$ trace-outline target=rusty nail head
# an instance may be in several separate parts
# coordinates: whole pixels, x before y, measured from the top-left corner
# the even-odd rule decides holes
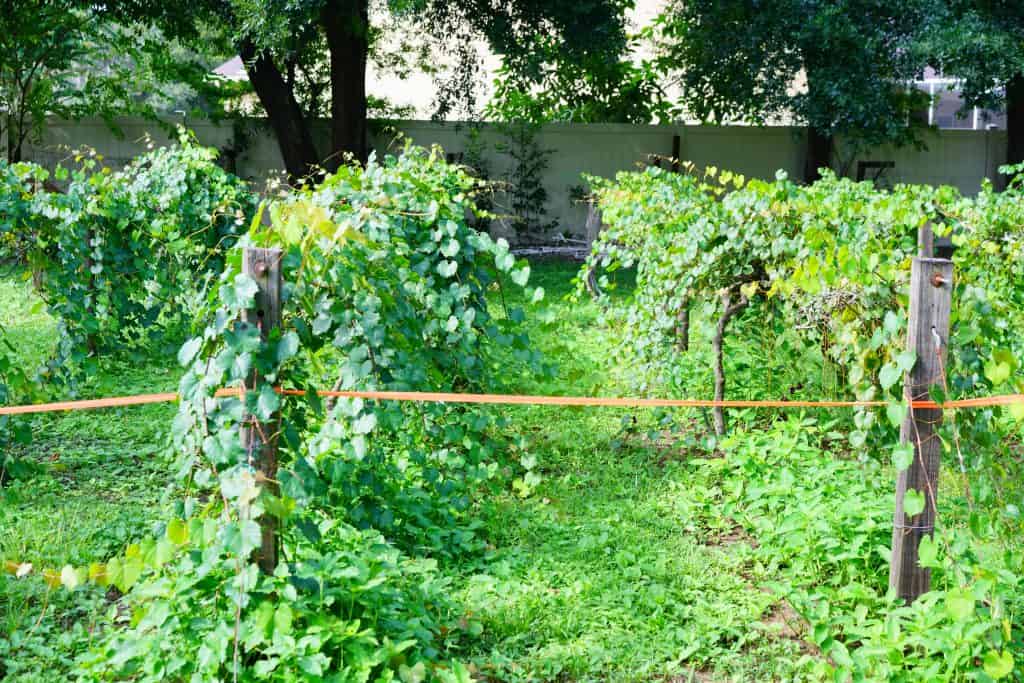
[[[939,271],[935,271],[931,278],[931,284],[935,287],[940,287],[946,284],[946,280]]]
[[[267,269],[267,264],[263,261],[258,261],[254,266],[254,271],[257,276],[262,276],[266,273]]]

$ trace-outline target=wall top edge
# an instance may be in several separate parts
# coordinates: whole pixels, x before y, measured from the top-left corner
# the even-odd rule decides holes
[[[775,136],[804,134],[805,127],[788,125],[717,125],[686,123],[658,125],[619,123],[580,123],[556,122],[542,125],[542,134],[602,133],[617,134],[628,132],[635,134],[678,134],[684,137],[688,134],[703,135],[766,135]],[[489,131],[494,131],[498,125],[492,122],[409,120],[371,120],[371,130],[381,125],[391,125],[406,131],[424,130],[462,133],[472,126],[478,125]],[[155,134],[167,135],[161,126],[182,124],[181,117],[167,116],[155,120],[137,117],[114,117],[112,121],[116,127],[146,130]],[[190,128],[216,129],[231,133],[232,122],[238,121],[270,128],[265,118],[243,117],[216,121],[205,119],[190,119],[183,122]],[[1006,136],[1006,130],[934,129],[924,131],[924,141],[933,135],[956,137],[968,137],[980,135]],[[73,120],[50,117],[47,124],[56,127],[84,127],[109,128],[108,121],[97,116]],[[329,120],[319,119],[314,122],[315,128],[328,127]]]

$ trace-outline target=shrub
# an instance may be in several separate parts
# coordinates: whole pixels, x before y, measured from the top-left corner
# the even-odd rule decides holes
[[[480,549],[471,512],[474,497],[500,473],[504,446],[493,419],[479,411],[443,404],[405,404],[347,399],[325,404],[311,391],[304,400],[282,400],[273,387],[364,389],[470,390],[500,385],[500,372],[514,371],[507,347],[525,364],[536,360],[518,326],[522,311],[494,318],[484,297],[503,271],[522,286],[530,273],[499,243],[465,225],[475,181],[435,153],[408,147],[403,157],[342,168],[318,186],[269,205],[269,227],[256,220],[242,244],[283,249],[284,323],[265,340],[240,314],[251,306],[258,285],[241,271],[241,248],[233,250],[204,320],[205,330],[182,347],[181,407],[172,430],[189,496],[161,538],[108,563],[96,573],[127,591],[136,618],[111,634],[90,664],[96,674],[158,681],[165,678],[290,680],[332,675],[341,680],[423,680],[427,673],[440,680],[466,680],[463,666],[442,664],[445,634],[463,630],[448,612],[431,560],[409,559],[422,554],[442,558]],[[276,473],[257,472],[238,429],[253,419],[279,424],[276,435],[281,466]],[[258,518],[275,516],[283,544],[282,561],[273,575],[260,574],[250,556],[261,540]],[[212,398],[217,388],[244,386],[244,398]],[[260,486],[269,475],[279,486]],[[198,657],[175,656],[199,648]]]
[[[898,186],[890,192],[830,175],[811,186],[799,187],[781,176],[771,183],[713,170],[702,178],[650,168],[643,173],[622,173],[614,182],[594,180],[607,229],[595,245],[587,267],[637,267],[637,289],[618,313],[625,322],[625,342],[640,360],[642,387],[690,387],[677,374],[679,318],[693,306],[701,311],[706,332],[715,346],[716,398],[725,397],[723,347],[729,322],[740,312],[763,329],[771,329],[770,320],[779,316],[787,345],[819,349],[820,362],[836,365],[842,378],[837,398],[900,401],[901,377],[916,360],[905,352],[906,292],[919,228],[930,221],[937,235],[950,235],[960,248],[955,257],[957,280],[949,375],[950,389],[959,395],[1024,386],[1014,374],[1022,346],[1008,331],[1021,320],[1018,304],[1024,292],[1020,261],[1024,236],[1019,186],[998,195],[987,185],[976,199],[966,199],[949,187]],[[860,411],[851,435],[852,445],[862,447],[873,428],[875,436],[885,435],[887,419],[880,425],[871,411]]]
[[[1020,179],[1000,194],[987,183],[976,198],[965,198],[949,187],[898,186],[889,192],[829,175],[814,185],[799,187],[781,175],[773,182],[750,180],[711,168],[700,178],[688,166],[686,175],[656,170],[620,174],[614,182],[593,180],[607,227],[580,279],[593,267],[637,267],[637,290],[609,312],[624,323],[624,342],[642,366],[641,386],[693,393],[699,388],[679,358],[679,311],[695,307],[703,333],[714,343],[715,398],[724,398],[724,341],[730,319],[746,334],[743,346],[733,344],[732,378],[762,390],[755,377],[778,360],[811,389],[808,398],[822,398],[823,386],[814,386],[816,371],[831,363],[839,368],[838,399],[882,400],[885,410],[857,410],[851,423],[752,421],[752,430],[723,438],[724,417],[718,422],[713,445],[728,453],[720,467],[742,472],[742,483],[713,505],[714,515],[739,520],[763,543],[765,559],[781,563],[790,582],[775,587],[811,625],[809,637],[831,660],[818,674],[833,673],[836,680],[919,680],[940,677],[994,679],[1009,677],[1021,642],[1019,552],[1021,493],[1016,461],[1006,457],[1018,445],[1024,407],[996,407],[947,415],[938,436],[963,490],[943,494],[943,504],[957,511],[919,545],[920,562],[932,570],[934,589],[910,606],[899,605],[885,583],[892,502],[879,505],[891,491],[892,469],[905,470],[913,463],[913,452],[896,445],[896,429],[908,413],[901,380],[918,360],[905,350],[910,266],[918,251],[918,231],[929,222],[937,235],[949,235],[957,248],[948,359],[934,396],[939,400],[1024,391],[1019,359],[1024,351],[1018,330],[1024,321],[1024,218]],[[856,481],[858,469],[867,482],[848,501],[836,491],[837,482]],[[820,443],[831,444],[836,453],[822,454]],[[807,585],[815,574],[826,577],[819,585]],[[797,491],[791,500],[778,497],[781,491]]]
[[[39,293],[58,322],[60,335],[56,357],[50,367],[52,376],[64,375],[73,367],[94,362],[96,355],[128,344],[148,342],[163,332],[180,330],[182,310],[195,305],[195,297],[223,267],[223,256],[247,225],[255,208],[255,197],[244,182],[222,170],[215,162],[215,150],[199,147],[183,133],[180,146],[158,149],[139,157],[118,173],[99,165],[103,159],[93,153],[76,155],[78,166],[72,173],[60,166],[51,174],[33,163],[0,167],[0,207],[8,208],[0,228],[12,250],[33,269]],[[71,180],[63,192],[49,184]]]

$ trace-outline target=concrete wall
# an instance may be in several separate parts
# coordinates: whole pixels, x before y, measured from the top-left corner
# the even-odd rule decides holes
[[[885,178],[892,183],[906,183],[956,186],[965,195],[977,194],[983,179],[987,178],[997,183],[1001,181],[997,169],[1006,162],[1007,130],[941,130],[928,133],[923,137],[927,150],[916,150],[911,147],[897,149],[889,147],[880,148],[860,158],[869,157],[874,160],[893,160],[896,168],[886,171]],[[855,164],[848,175],[855,175]]]
[[[802,177],[805,133],[801,128],[732,126],[639,126],[620,124],[551,124],[544,127],[536,139],[540,148],[552,150],[545,178],[548,217],[559,224],[555,232],[582,235],[586,212],[577,199],[584,182],[582,173],[611,178],[617,171],[640,169],[652,156],[668,158],[673,152],[673,136],[680,135],[680,157],[702,167],[711,165],[753,177],[772,178],[778,169],[785,169],[794,180]],[[855,176],[858,160],[895,162],[895,168],[885,171],[882,181],[955,185],[965,194],[976,193],[983,178],[996,179],[998,166],[1005,162],[1006,131],[944,130],[926,134],[926,150],[879,148],[849,162],[846,175]],[[152,145],[167,144],[174,139],[173,131],[149,121],[123,119],[116,121],[117,133],[100,119],[72,122],[51,120],[41,141],[28,147],[26,158],[49,166],[69,156],[68,149],[89,145],[102,154],[111,165],[120,166]],[[279,174],[283,166],[273,135],[261,120],[217,123],[199,120],[187,122],[201,143],[220,149],[226,167],[243,177],[260,183],[270,176]],[[419,145],[439,144],[451,155],[466,152],[469,124],[405,121],[376,128],[372,143],[379,153],[401,149],[403,135]],[[511,160],[493,148],[504,138],[493,126],[481,127],[492,179],[506,177]],[[326,125],[315,128],[321,150],[327,146]],[[508,197],[499,192],[496,196],[496,212],[507,210]],[[167,120],[168,128],[181,121]]]

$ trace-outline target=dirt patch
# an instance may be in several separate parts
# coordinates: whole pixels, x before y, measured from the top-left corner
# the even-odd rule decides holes
[[[770,633],[774,638],[789,640],[799,645],[801,651],[805,654],[817,657],[823,656],[820,649],[806,638],[809,625],[792,607],[786,599],[781,599],[772,606],[771,610],[762,617],[761,623],[768,627]]]
[[[781,600],[772,606],[771,610],[761,619],[762,623],[771,628],[779,637],[789,639],[798,639],[802,637],[802,633],[807,625],[786,600]]]
[[[752,548],[757,548],[759,545],[756,538],[748,534],[744,528],[730,519],[726,519],[725,522],[730,525],[723,529],[709,532],[704,544],[713,547],[729,546],[739,543],[745,543]]]
[[[665,683],[712,683],[718,680],[710,671],[704,670],[694,670],[689,673],[668,678],[662,679]]]
[[[698,420],[690,420],[688,424],[677,430],[662,430],[654,432],[633,432],[623,435],[623,443],[629,447],[652,451],[658,455],[656,462],[658,466],[663,467],[672,462],[686,462],[692,460],[708,460],[724,458],[724,454],[719,451],[709,452],[701,448],[688,446],[681,443],[686,434],[699,434],[705,432],[704,426]]]

